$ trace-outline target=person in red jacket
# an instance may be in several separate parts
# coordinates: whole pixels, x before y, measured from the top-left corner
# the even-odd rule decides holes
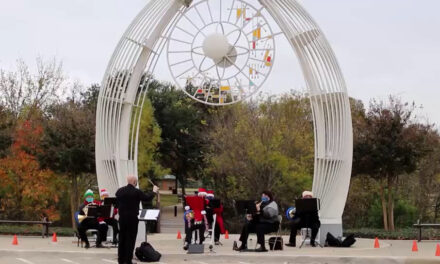
[[[98,221],[102,221],[111,226],[113,230],[113,237],[112,244],[116,245],[118,242],[118,235],[119,231],[118,222],[115,218],[118,212],[118,210],[117,208],[113,208],[113,212],[112,217],[102,218],[98,218]],[[100,190],[101,195],[101,203],[104,203],[104,199],[110,196],[109,195],[109,194],[105,188],[104,188]],[[106,237],[102,240],[105,241],[106,241]]]
[[[211,210],[210,214],[213,214],[209,217],[212,218],[207,220],[210,221],[210,225],[212,225],[213,221],[213,215],[217,215],[216,216],[216,220],[214,236],[214,240],[216,245],[220,245],[220,234],[225,234],[225,230],[223,218],[223,204],[222,206],[221,202],[219,207],[215,207],[209,204],[209,202],[213,200],[215,198],[214,195],[214,191],[212,190],[208,190],[207,193],[206,197],[208,201],[207,209],[207,212]],[[209,207],[210,210],[208,210]]]

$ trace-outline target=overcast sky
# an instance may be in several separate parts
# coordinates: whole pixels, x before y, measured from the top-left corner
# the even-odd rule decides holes
[[[440,125],[440,0],[301,0],[303,5],[322,28],[336,54],[347,83],[349,95],[363,100],[367,105],[371,98],[385,99],[389,94],[398,95],[407,101],[413,101],[424,107],[417,115]],[[0,0],[0,68],[12,70],[17,59],[22,58],[29,64],[34,64],[36,56],[41,56],[48,59],[55,56],[63,61],[65,70],[70,77],[79,80],[86,85],[100,82],[107,64],[119,38],[133,18],[148,1],[144,0]],[[295,57],[284,38],[280,37],[277,41],[277,52],[274,70],[262,89],[265,94],[279,94],[293,89],[304,91],[304,82],[300,72],[297,68]],[[160,70],[156,77],[161,79],[170,80],[165,58],[158,65]]]

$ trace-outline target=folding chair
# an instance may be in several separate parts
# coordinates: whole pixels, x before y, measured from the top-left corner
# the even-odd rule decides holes
[[[274,250],[277,240],[280,236],[282,224],[282,219],[283,219],[281,215],[278,215],[279,225],[278,229],[276,233],[276,237],[273,245],[271,249],[272,250]]]

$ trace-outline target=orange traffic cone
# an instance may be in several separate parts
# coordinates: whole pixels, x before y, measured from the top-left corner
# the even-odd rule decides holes
[[[229,234],[227,229],[225,232],[225,239],[229,239]]]
[[[18,245],[18,242],[17,235],[14,235],[12,243],[12,245]]]
[[[177,239],[182,239],[182,238],[181,234],[180,229],[177,234]]]
[[[438,244],[437,243],[436,252],[435,256],[440,256],[440,244]]]
[[[376,236],[374,244],[374,248],[380,248],[380,246],[378,238]]]
[[[413,241],[412,252],[418,252],[418,248],[417,243],[415,240]]]
[[[57,236],[55,232],[54,231],[52,238],[52,242],[57,242]]]

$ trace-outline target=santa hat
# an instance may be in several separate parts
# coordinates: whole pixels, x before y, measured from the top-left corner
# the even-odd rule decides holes
[[[109,195],[108,191],[104,188],[100,190],[101,196],[101,197],[107,195],[105,196],[109,196]]]
[[[302,193],[302,197],[309,196],[313,197],[313,193],[310,191],[305,191]]]
[[[189,211],[190,210],[190,206],[186,205],[188,206],[185,206],[184,210],[185,208],[185,211]]]
[[[205,188],[199,188],[198,191],[198,196],[206,196],[207,194],[207,192]]]
[[[206,196],[209,197],[214,197],[214,191],[212,190],[208,190]]]

